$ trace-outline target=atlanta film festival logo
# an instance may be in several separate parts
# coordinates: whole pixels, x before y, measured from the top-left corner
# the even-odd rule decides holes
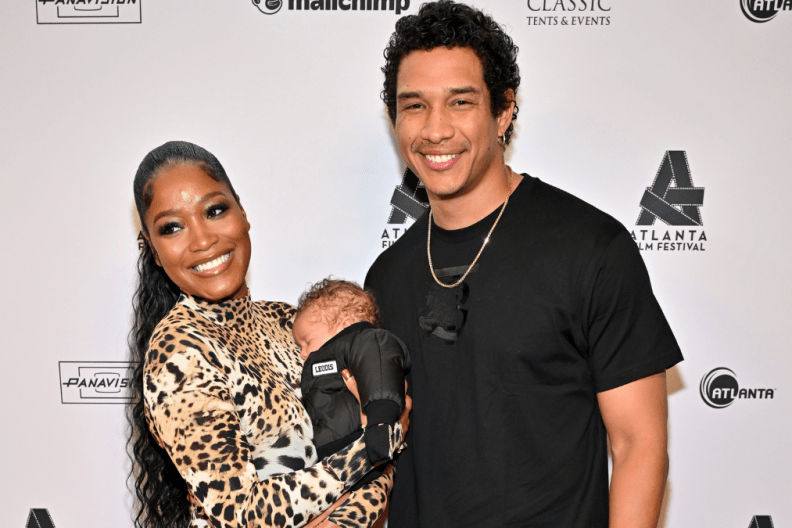
[[[694,187],[686,151],[666,151],[651,187],[646,189],[640,201],[641,210],[636,223],[639,227],[630,233],[641,251],[705,251],[706,234],[703,229],[703,223],[700,208],[704,203],[704,187]],[[659,229],[653,226],[659,221],[676,229]]]
[[[142,19],[141,6],[142,0],[36,0],[37,18],[37,24],[80,24],[141,23]]]
[[[410,8],[410,0],[251,0],[254,6],[262,13],[269,15],[277,14],[285,5],[287,11],[390,11],[398,15]]]
[[[744,15],[753,22],[758,23],[764,23],[774,19],[780,11],[788,11],[792,10],[792,0],[740,0],[740,6]]]
[[[110,361],[100,362],[59,361],[61,396],[62,404],[124,404],[129,402],[131,397],[129,393],[133,364],[128,362],[116,362]]]
[[[388,218],[387,225],[384,229],[380,238],[380,249],[384,250],[391,246],[408,228],[408,218],[413,221],[422,215],[430,207],[426,189],[415,174],[407,167],[403,176],[402,183],[396,187],[390,201],[391,211]]]
[[[732,370],[724,367],[720,367],[712,370],[703,377],[700,383],[700,394],[705,404],[712,408],[721,409],[730,406],[736,399],[765,400],[774,399],[776,389],[768,388],[740,388],[736,375]]]
[[[41,508],[35,508],[30,510],[28,518],[24,528],[55,528],[53,521],[47,509]]]
[[[757,515],[753,517],[751,522],[748,528],[775,528],[771,516],[763,515]]]

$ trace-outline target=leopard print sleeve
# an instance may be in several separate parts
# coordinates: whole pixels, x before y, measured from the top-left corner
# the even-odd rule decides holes
[[[348,500],[340,506],[329,516],[328,520],[341,528],[370,528],[384,514],[393,485],[394,469],[393,465],[389,465],[380,477],[351,494]]]
[[[191,502],[201,506],[193,509],[200,522],[194,522],[194,526],[211,526],[227,528],[271,526],[286,528],[298,527],[329,507],[347,489],[371,469],[362,439],[318,464],[299,470],[259,480],[251,452],[252,448],[240,424],[251,417],[240,416],[228,388],[227,373],[220,362],[212,364],[216,354],[211,350],[202,350],[206,345],[193,332],[185,338],[168,342],[172,348],[167,358],[153,345],[150,357],[160,357],[166,360],[147,370],[145,396],[153,431],[169,454],[188,486]]]

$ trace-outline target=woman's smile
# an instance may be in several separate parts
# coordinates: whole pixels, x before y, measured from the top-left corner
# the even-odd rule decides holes
[[[215,275],[226,269],[227,266],[223,266],[229,259],[231,255],[231,251],[210,261],[198,265],[190,268],[197,272],[206,275]]]

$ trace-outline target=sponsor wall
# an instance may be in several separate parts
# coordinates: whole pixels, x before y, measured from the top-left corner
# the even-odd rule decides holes
[[[425,193],[399,161],[380,99],[382,51],[398,17],[417,12],[417,0],[171,0],[22,0],[5,5],[0,22],[0,187],[2,199],[3,357],[0,516],[2,526],[131,527],[123,407],[128,374],[124,364],[139,241],[130,181],[145,152],[169,139],[191,140],[213,151],[226,166],[250,218],[254,253],[248,280],[255,298],[294,301],[307,284],[330,274],[360,281],[374,258],[403,233],[422,210]],[[789,260],[792,219],[789,141],[792,136],[792,69],[788,57],[792,4],[789,0],[629,2],[625,0],[482,0],[475,2],[504,24],[520,48],[521,85],[516,138],[508,153],[510,165],[571,192],[615,216],[631,230],[649,268],[655,290],[687,358],[669,373],[671,472],[661,526],[792,527],[790,425],[792,381]]]

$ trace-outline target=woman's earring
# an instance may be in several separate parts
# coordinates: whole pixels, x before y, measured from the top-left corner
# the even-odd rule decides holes
[[[505,144],[505,139],[506,141],[505,134],[504,135],[498,136],[498,140],[499,146],[503,147]]]

